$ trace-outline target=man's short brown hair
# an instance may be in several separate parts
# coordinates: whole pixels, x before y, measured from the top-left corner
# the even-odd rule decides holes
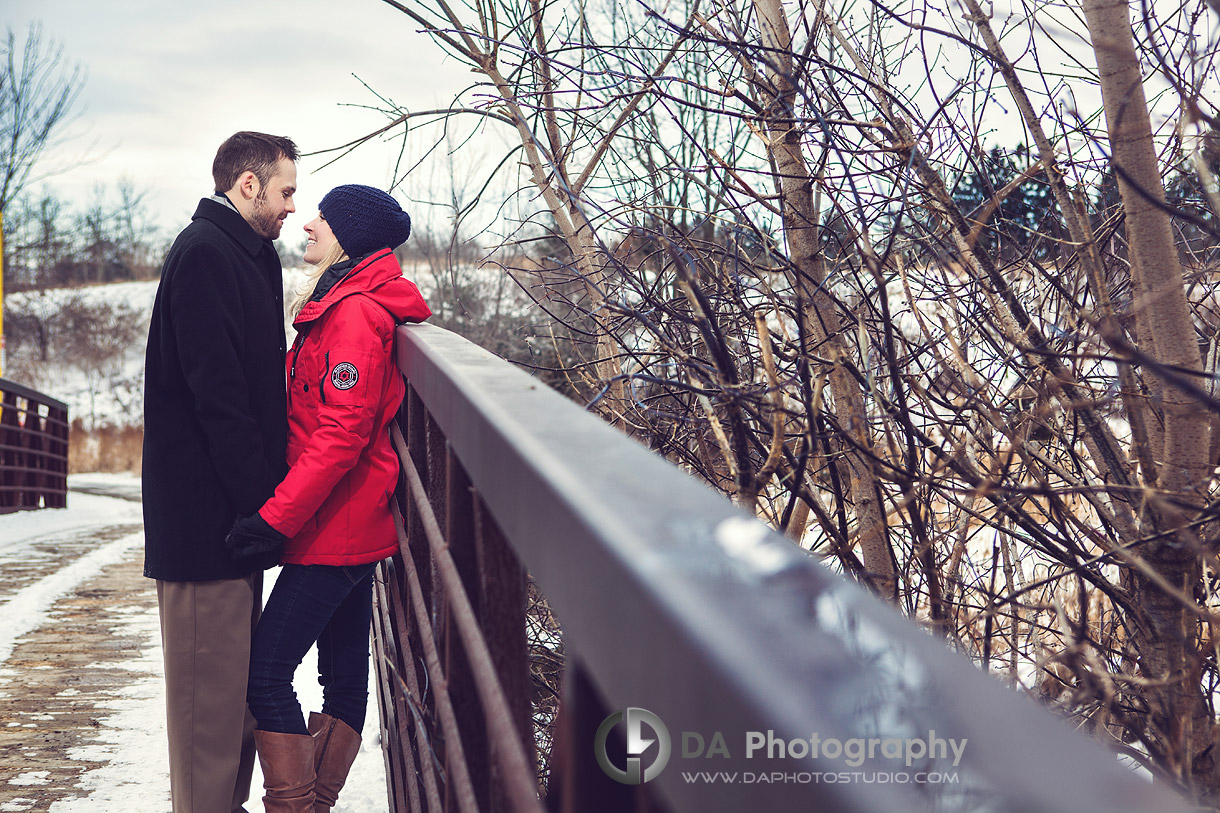
[[[280,159],[287,158],[295,162],[299,160],[298,150],[292,139],[255,132],[241,131],[228,138],[219,148],[213,163],[212,170],[216,194],[222,194],[230,190],[244,172],[252,171],[264,187],[268,184]]]

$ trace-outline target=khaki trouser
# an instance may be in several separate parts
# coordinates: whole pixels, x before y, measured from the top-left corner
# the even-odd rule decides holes
[[[255,753],[253,734],[255,723],[246,706],[246,696],[251,636],[261,610],[262,572],[240,579],[194,582],[157,581],[165,673],[172,813],[229,813],[240,810],[249,796]]]

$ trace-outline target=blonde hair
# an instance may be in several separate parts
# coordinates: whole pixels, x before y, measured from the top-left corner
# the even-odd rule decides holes
[[[312,296],[321,277],[329,268],[350,258],[336,241],[308,275],[298,290],[290,306],[290,314],[294,319]]]

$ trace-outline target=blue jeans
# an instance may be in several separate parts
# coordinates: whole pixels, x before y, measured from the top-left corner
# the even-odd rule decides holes
[[[318,646],[319,683],[323,686],[323,713],[339,718],[358,732],[362,732],[368,698],[369,635],[372,610],[372,580],[376,563],[348,566],[284,564],[253,635],[247,701],[261,731],[303,734],[309,733],[292,685],[293,674],[315,641]]]

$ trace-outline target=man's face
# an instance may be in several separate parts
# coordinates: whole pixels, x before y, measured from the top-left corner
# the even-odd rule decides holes
[[[288,158],[281,158],[277,163],[275,172],[266,184],[261,187],[254,201],[250,224],[256,233],[266,239],[276,239],[280,234],[284,220],[291,213],[295,211],[293,196],[296,190],[296,164]]]

